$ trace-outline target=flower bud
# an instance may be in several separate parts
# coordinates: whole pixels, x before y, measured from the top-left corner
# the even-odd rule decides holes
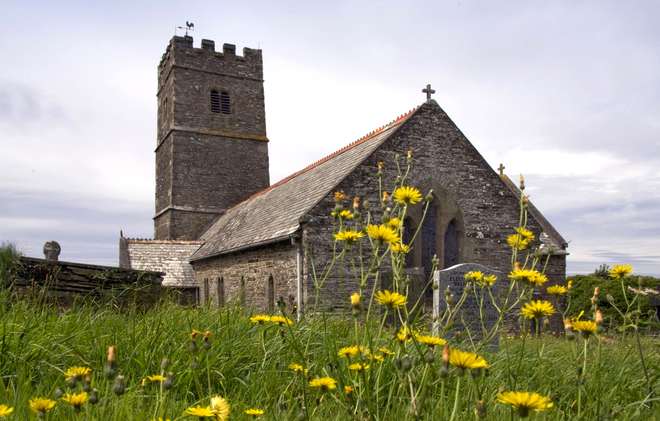
[[[194,354],[198,351],[198,349],[196,341],[194,339],[190,341],[189,349],[189,353],[190,352]]]
[[[614,304],[615,300],[614,298],[611,294],[607,294],[607,296],[606,297],[609,303]]]
[[[564,322],[565,332],[566,339],[570,341],[570,340],[574,340],[576,336],[572,328],[572,326],[571,322],[569,318],[566,318]]]
[[[432,290],[438,290],[439,288],[438,282],[435,282],[435,280],[432,284]]]
[[[482,418],[486,418],[487,414],[487,405],[485,401],[481,400],[480,399],[477,403],[476,408],[476,412],[478,417],[484,419]]]
[[[163,389],[168,390],[172,388],[173,386],[173,374],[172,372],[168,372],[166,378],[164,382],[162,383]]]
[[[104,369],[104,376],[108,379],[113,379],[116,375],[116,346],[109,346],[106,365]]]
[[[91,392],[92,388],[91,387],[91,371],[92,370],[88,371],[85,377],[85,384],[83,388],[83,391],[87,392]]]
[[[95,387],[91,392],[88,401],[91,404],[96,404],[99,402],[98,391]]]
[[[298,417],[299,421],[305,421],[307,420],[307,416],[306,409],[304,406],[300,411],[298,415]]]
[[[402,363],[401,359],[398,358],[394,360],[394,364],[396,369],[400,371],[401,369],[402,371]]]
[[[72,389],[76,388],[77,374],[74,373],[73,375],[72,373],[69,379],[66,383],[67,387],[68,387]]]
[[[425,195],[425,200],[426,202],[430,202],[433,201],[433,192],[432,188],[426,196]]]
[[[169,359],[164,357],[161,363],[161,370],[164,371],[168,369],[171,363]]]
[[[387,191],[383,191],[382,200],[383,203],[386,203],[388,200],[388,196]]]
[[[146,392],[147,383],[146,378],[143,378],[141,382],[141,386],[142,390],[143,393],[147,393]]]
[[[443,350],[442,355],[442,365],[447,369],[449,368],[450,360],[450,349],[449,344],[446,344]]]
[[[112,390],[117,396],[122,395],[126,392],[124,381],[124,376],[119,375],[121,376],[117,376],[117,377],[114,384],[112,388]]]
[[[360,306],[360,295],[356,292],[350,296],[350,298],[351,306],[354,308],[359,308]]]
[[[409,278],[408,274],[404,280],[404,284],[407,286],[409,286],[411,283],[410,276]]]
[[[595,320],[597,327],[597,332],[600,333],[603,331],[603,317],[602,313],[600,309],[599,309],[596,311]]]
[[[643,285],[643,279],[640,275],[638,278],[638,286],[641,288]]]
[[[200,366],[196,356],[194,354],[190,365],[190,369],[194,371],[199,369]]]
[[[402,182],[401,181],[401,176],[397,176],[397,179],[395,181],[395,187],[400,187]]]
[[[467,283],[464,289],[464,293],[466,294],[470,294],[472,291],[472,285],[471,283]]]
[[[57,399],[59,399],[63,397],[64,395],[63,391],[59,388],[56,388],[54,392],[54,397]]]
[[[412,368],[412,362],[411,364],[410,358],[408,354],[407,354],[403,356],[402,361],[402,370],[406,372],[410,371]]]
[[[439,377],[444,379],[445,378],[449,377],[450,374],[449,369],[443,366],[441,366],[438,371],[438,373],[437,373]]]
[[[203,340],[202,347],[204,350],[208,350],[211,349],[210,339],[212,335],[210,331],[206,331],[203,335]]]
[[[395,155],[395,162],[396,160],[397,164],[400,159],[400,154],[398,153],[396,154]]]
[[[432,364],[435,360],[433,349],[433,347],[428,347],[425,356],[425,361],[430,364],[431,362]]]

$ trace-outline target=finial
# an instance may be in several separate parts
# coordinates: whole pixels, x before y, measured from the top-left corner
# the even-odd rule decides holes
[[[499,172],[500,175],[504,175],[503,170],[504,172],[505,167],[501,162],[498,168]]]
[[[188,36],[188,31],[194,31],[194,23],[186,21],[186,25],[185,27],[181,26],[179,26],[176,28],[185,30],[185,36]]]
[[[432,89],[430,84],[427,84],[425,89],[422,90],[422,92],[427,94],[427,101],[431,99],[431,95],[435,93],[436,91]]]

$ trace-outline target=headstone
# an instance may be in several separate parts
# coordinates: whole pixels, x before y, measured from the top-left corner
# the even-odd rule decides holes
[[[459,264],[443,270],[435,271],[435,282],[437,286],[434,290],[434,303],[433,310],[434,330],[437,335],[441,334],[448,338],[460,331],[462,337],[465,341],[472,342],[475,346],[483,340],[485,332],[490,332],[496,324],[499,318],[499,314],[492,301],[485,286],[483,287],[472,281],[466,281],[465,276],[471,272],[482,272],[484,276],[497,275],[497,281],[490,287],[493,297],[497,299],[499,292],[499,286],[502,281],[500,272],[478,264],[469,263],[465,264]],[[447,324],[446,316],[441,325],[439,321],[447,311],[447,303],[445,293],[448,287],[453,297],[453,303],[449,308],[455,308],[458,304],[468,283],[473,291],[468,294],[454,318],[455,322],[450,328],[448,332],[440,332],[441,327]],[[497,350],[499,343],[499,335],[495,335],[488,343],[488,349]],[[482,311],[480,312],[477,296],[480,296],[482,289],[484,290]]]
[[[46,260],[58,260],[59,255],[61,251],[61,248],[59,244],[55,241],[49,241],[47,242],[46,242],[43,248],[43,252]]]

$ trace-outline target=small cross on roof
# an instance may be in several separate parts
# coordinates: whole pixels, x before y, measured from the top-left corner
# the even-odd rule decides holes
[[[427,100],[429,100],[431,99],[431,95],[435,93],[436,91],[432,89],[430,84],[427,84],[425,89],[422,90],[422,92],[427,94]]]
[[[501,162],[500,165],[498,168],[500,175],[503,175],[503,171],[505,168],[505,167]]]

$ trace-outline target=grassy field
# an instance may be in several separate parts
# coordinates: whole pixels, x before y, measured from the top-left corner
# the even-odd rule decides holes
[[[64,310],[26,300],[11,301],[4,292],[1,306],[0,403],[15,409],[6,418],[19,420],[38,419],[28,403],[37,396],[58,402],[45,415],[50,420],[107,420],[198,419],[185,411],[198,405],[209,406],[211,396],[222,395],[231,405],[231,420],[252,419],[245,411],[249,409],[263,410],[260,420],[298,420],[304,406],[307,419],[330,420],[360,420],[447,419],[474,420],[478,400],[487,411],[487,419],[518,419],[518,412],[509,405],[497,401],[496,396],[503,391],[533,391],[550,398],[554,405],[543,411],[530,413],[531,418],[554,420],[637,419],[657,419],[660,408],[653,385],[660,373],[658,348],[653,339],[645,337],[642,344],[651,381],[646,380],[633,337],[626,343],[615,337],[593,335],[588,341],[548,337],[502,338],[498,353],[480,353],[487,363],[489,370],[473,369],[458,377],[459,369],[450,364],[448,376],[443,373],[442,346],[436,346],[429,355],[428,347],[419,341],[399,342],[392,327],[364,326],[359,319],[323,317],[287,325],[269,321],[262,324],[249,320],[251,316],[235,306],[221,309],[182,308],[167,302],[154,309],[121,311],[82,305]],[[91,368],[91,388],[98,389],[98,403],[83,402],[79,412],[67,402],[57,398],[58,393],[83,393],[84,379],[68,386],[63,373],[74,366]],[[116,376],[104,377],[109,346],[116,346],[116,375],[124,377],[125,392],[119,395],[112,390],[117,381]],[[361,344],[374,352],[364,352],[349,359],[338,355],[342,348]],[[309,384],[314,378],[336,379],[336,388],[326,392]],[[173,386],[168,390],[160,380],[150,381],[147,376],[166,375],[172,372]],[[372,330],[371,343],[356,343],[355,333]],[[206,346],[203,334],[195,335],[195,352],[191,348],[193,330],[212,333]],[[305,365],[307,376],[288,367],[292,364]],[[450,349],[470,350],[466,345],[449,341]],[[371,367],[358,372],[347,367],[356,363]],[[163,369],[161,365],[165,357],[171,364]],[[355,389],[348,395],[345,386]]]

